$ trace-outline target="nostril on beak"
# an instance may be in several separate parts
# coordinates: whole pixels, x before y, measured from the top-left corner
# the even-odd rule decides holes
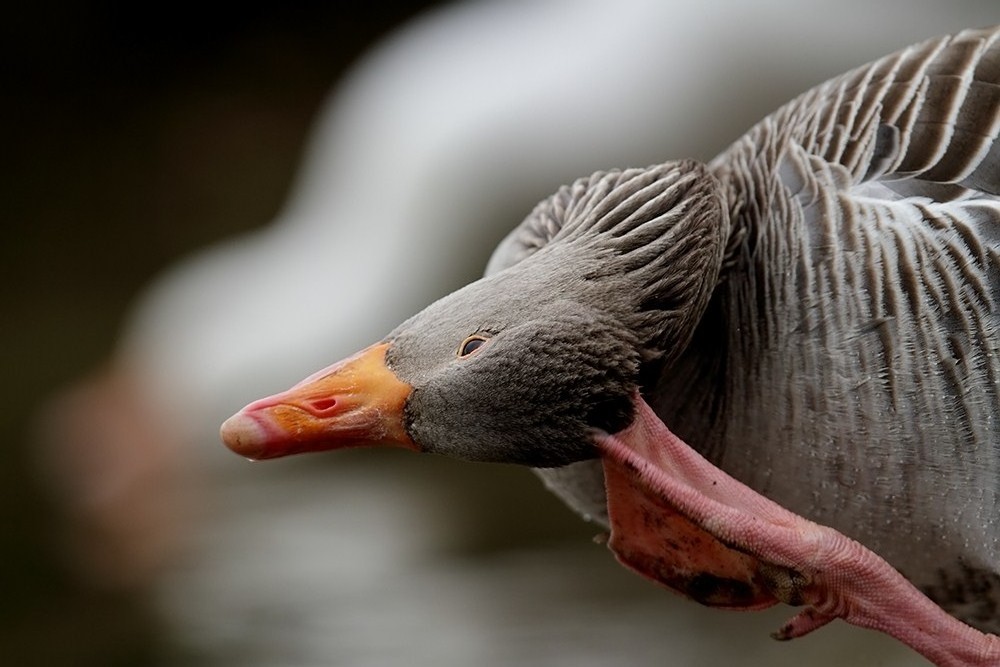
[[[325,398],[321,398],[310,401],[310,405],[316,412],[324,412],[334,408],[337,404],[337,399],[330,397]]]

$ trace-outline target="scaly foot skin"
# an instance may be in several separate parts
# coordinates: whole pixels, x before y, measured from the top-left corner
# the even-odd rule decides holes
[[[839,532],[796,515],[725,474],[670,432],[646,403],[637,397],[637,417],[630,427],[614,435],[601,433],[594,437],[603,455],[612,531],[609,546],[623,564],[681,594],[712,606],[746,609],[764,608],[778,601],[807,607],[773,635],[780,640],[800,637],[836,619],[889,634],[941,667],[1000,666],[1000,637],[983,633],[952,617],[926,597],[877,554]]]

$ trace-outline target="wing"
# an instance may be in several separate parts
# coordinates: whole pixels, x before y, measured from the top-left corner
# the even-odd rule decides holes
[[[771,136],[791,141],[818,164],[837,166],[837,178],[847,178],[850,185],[875,182],[885,183],[897,195],[952,199],[967,189],[995,195],[1000,187],[1000,146],[996,141],[1000,126],[1000,26],[930,40],[903,50],[816,87],[770,116],[716,162],[746,163],[740,153],[759,153],[763,145],[777,146]]]
[[[993,349],[964,350],[969,335],[981,343],[992,338],[996,329],[995,312],[1000,293],[1000,200],[1000,27],[966,32],[921,43],[816,87],[763,121],[712,165],[730,190],[734,232],[729,247],[772,275],[795,273],[784,285],[758,284],[750,288],[771,290],[771,298],[759,298],[758,333],[765,337],[783,325],[775,320],[788,312],[773,300],[792,298],[817,307],[800,313],[815,328],[842,327],[845,313],[824,312],[824,302],[842,304],[845,292],[867,301],[871,326],[891,320],[919,339],[915,348],[963,362],[973,352],[990,357]],[[889,373],[900,365],[887,338],[883,362]],[[952,375],[952,393],[961,392],[963,378]],[[776,294],[795,285],[795,294]]]
[[[756,267],[745,287],[756,295],[750,331],[754,348],[766,347],[779,332],[828,343],[852,343],[837,339],[851,326],[870,327],[880,341],[877,357],[860,365],[881,372],[894,409],[900,409],[903,395],[917,393],[931,414],[961,412],[970,445],[988,438],[974,431],[1000,409],[994,395],[974,403],[955,403],[973,384],[997,385],[998,373],[994,359],[1000,280],[1000,43],[1000,28],[968,31],[918,44],[823,84],[768,117],[712,165],[730,190],[734,234],[742,242],[729,245],[743,255],[742,268]],[[933,392],[897,372],[932,370],[942,392]],[[918,355],[930,355],[944,366],[924,370]],[[926,402],[932,392],[948,403]]]

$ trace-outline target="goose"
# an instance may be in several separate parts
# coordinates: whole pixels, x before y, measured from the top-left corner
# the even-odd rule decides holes
[[[438,6],[380,42],[357,64],[319,112],[295,186],[271,225],[202,250],[171,267],[138,296],[101,371],[72,387],[73,400],[50,403],[43,422],[58,431],[34,447],[56,502],[74,517],[72,538],[84,551],[61,550],[59,557],[88,568],[78,574],[103,586],[117,580],[143,586],[170,642],[202,660],[253,665],[342,662],[377,665],[617,663],[626,644],[639,664],[855,664],[911,664],[914,656],[885,637],[841,625],[807,642],[776,644],[766,637],[783,609],[747,617],[689,605],[633,580],[587,540],[566,539],[588,533],[532,483],[530,471],[356,452],[351,461],[302,458],[249,468],[214,442],[220,422],[241,405],[376,338],[436,296],[471,280],[515,214],[575,176],[612,164],[648,164],[673,154],[709,159],[756,120],[801,89],[893,48],[939,33],[995,21],[995,6],[984,0],[943,5],[895,0],[819,3],[804,14],[789,0],[759,3],[719,0],[683,6],[651,0],[614,3],[544,0],[527,3],[476,0]],[[345,275],[365,275],[345,291],[325,288]],[[401,265],[421,265],[420,279],[398,280]],[[421,474],[445,475],[471,493]],[[392,164],[392,189],[385,188],[386,164]],[[261,628],[261,618],[282,618],[282,623]]]
[[[1000,367],[996,358],[1000,192],[1000,28],[967,31],[917,44],[820,85],[773,113],[708,165],[691,160],[602,172],[578,180],[539,204],[496,248],[483,278],[435,302],[368,348],[305,379],[291,389],[251,403],[223,423],[221,437],[233,451],[252,459],[381,443],[466,459],[529,465],[571,506],[610,529],[609,545],[624,564],[677,592],[711,606],[754,609],[780,602],[806,607],[775,635],[796,638],[836,618],[890,634],[939,665],[996,664],[1000,657],[995,606],[1000,597],[1000,545],[994,519],[1000,461],[995,425]]]

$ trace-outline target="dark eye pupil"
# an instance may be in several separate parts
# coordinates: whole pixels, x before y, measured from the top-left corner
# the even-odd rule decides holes
[[[483,345],[487,341],[480,337],[471,337],[462,344],[460,351],[460,356],[467,356]]]

